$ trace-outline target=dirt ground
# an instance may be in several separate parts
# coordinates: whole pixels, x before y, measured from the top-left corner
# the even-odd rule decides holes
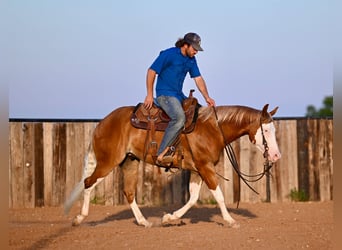
[[[239,229],[229,228],[223,221],[219,208],[214,205],[198,205],[189,210],[183,218],[167,226],[160,226],[162,214],[172,212],[180,206],[152,207],[142,207],[142,212],[155,226],[151,228],[145,228],[137,225],[129,206],[120,206],[116,207],[110,206],[92,205],[87,219],[79,226],[71,226],[72,219],[79,212],[79,208],[76,204],[68,215],[64,215],[61,208],[9,209],[9,243],[10,249],[80,249],[84,250],[89,249],[332,249],[333,217],[333,201],[328,202],[283,203],[271,204],[267,203],[249,204],[240,204],[238,209],[234,203],[228,206],[230,213],[240,224]]]

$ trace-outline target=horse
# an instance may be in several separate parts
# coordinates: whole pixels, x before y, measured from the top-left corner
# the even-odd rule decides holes
[[[218,183],[218,179],[214,167],[219,161],[220,156],[226,146],[241,136],[248,135],[250,142],[256,146],[272,164],[282,157],[278,147],[275,134],[275,127],[272,118],[278,109],[278,107],[269,112],[267,110],[270,105],[266,104],[261,111],[250,107],[237,105],[232,106],[200,107],[196,123],[192,132],[187,134],[181,133],[178,147],[182,148],[183,155],[180,168],[190,170],[189,192],[190,196],[186,204],[178,210],[170,214],[165,214],[162,218],[162,226],[182,217],[198,200],[201,186],[204,181],[212,193],[219,207],[224,220],[229,227],[238,228],[239,224],[229,213],[226,207],[223,194]],[[154,165],[154,160],[150,153],[146,155],[146,146],[147,130],[135,128],[130,123],[130,118],[135,106],[125,106],[117,108],[100,121],[95,128],[86,156],[82,178],[64,204],[64,210],[67,215],[73,204],[83,192],[84,198],[80,213],[73,219],[72,226],[79,225],[88,216],[91,191],[115,168],[120,167],[123,174],[123,191],[138,225],[151,228],[152,224],[144,216],[138,206],[135,197],[138,175],[139,160]],[[155,139],[159,144],[163,135],[163,131],[155,131]]]

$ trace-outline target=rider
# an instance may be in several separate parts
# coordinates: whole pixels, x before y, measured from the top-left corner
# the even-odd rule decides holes
[[[215,106],[215,101],[209,96],[206,84],[200,73],[195,56],[198,51],[203,51],[201,44],[201,39],[199,35],[195,33],[188,33],[182,38],[178,39],[175,46],[162,51],[160,53],[148,70],[146,79],[147,95],[144,102],[144,107],[149,110],[154,102],[153,93],[153,87],[156,75],[158,74],[156,89],[156,93],[158,105],[162,108],[171,119],[165,132],[157,153],[157,164],[162,165],[166,165],[174,161],[171,156],[164,156],[177,138],[184,126],[185,120],[185,115],[182,106],[182,102],[186,97],[182,90],[185,77],[188,72],[194,80],[197,87],[203,96],[209,106]]]

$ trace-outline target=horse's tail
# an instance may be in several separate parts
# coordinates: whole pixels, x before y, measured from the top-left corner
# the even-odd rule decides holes
[[[85,157],[84,163],[84,167],[82,177],[79,183],[75,186],[68,199],[65,201],[64,206],[64,214],[68,214],[71,208],[74,203],[80,196],[84,189],[84,179],[91,175],[94,171],[96,167],[96,157],[93,150],[92,143],[92,141],[89,145],[87,153]]]

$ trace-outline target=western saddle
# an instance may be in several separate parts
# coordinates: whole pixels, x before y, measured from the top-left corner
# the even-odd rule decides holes
[[[170,120],[169,116],[160,108],[154,104],[151,109],[147,110],[140,102],[135,108],[132,114],[130,119],[131,125],[136,128],[148,130],[146,141],[148,146],[145,149],[145,158],[149,149],[149,145],[152,145],[152,157],[155,162],[157,150],[157,144],[155,140],[155,131],[164,131],[167,127]],[[197,99],[193,95],[194,89],[191,89],[188,97],[183,101],[182,106],[186,117],[186,121],[182,133],[189,133],[193,131],[197,119],[198,113],[198,109],[200,106]],[[176,140],[173,146],[170,147],[173,149],[171,153],[174,154],[175,149],[180,140]]]

